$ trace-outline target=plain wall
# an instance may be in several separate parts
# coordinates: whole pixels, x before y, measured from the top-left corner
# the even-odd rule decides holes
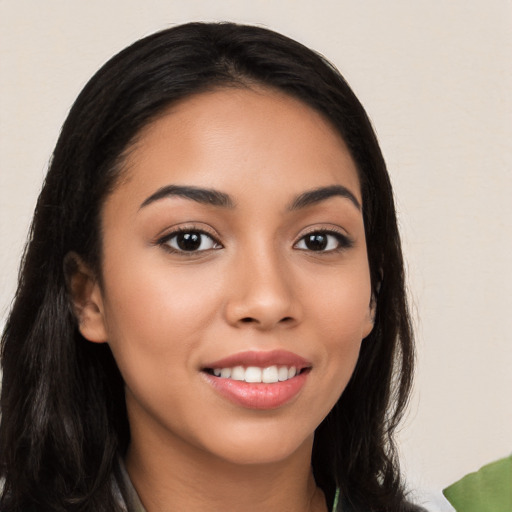
[[[414,397],[400,437],[404,468],[413,488],[438,490],[470,471],[512,451],[512,268],[512,142],[512,2],[508,0],[387,0],[285,0],[279,1],[231,0],[0,0],[0,312],[3,324],[15,287],[17,268],[28,226],[50,155],[67,112],[80,89],[105,60],[136,39],[170,25],[193,20],[228,20],[258,24],[280,31],[323,53],[338,66],[362,101],[374,123],[387,160],[396,193],[418,339],[418,369]]]

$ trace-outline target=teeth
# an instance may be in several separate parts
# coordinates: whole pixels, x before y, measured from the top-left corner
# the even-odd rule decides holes
[[[223,368],[220,373],[220,376],[223,378],[230,378],[231,376],[231,369],[229,368]]]
[[[262,372],[261,368],[255,367],[248,367],[245,371],[245,380],[246,382],[257,383],[262,381]]]
[[[237,380],[241,381],[245,380],[245,371],[243,367],[241,366],[235,366],[231,371],[231,377],[233,380]]]
[[[276,366],[272,366],[267,368],[263,369],[262,376],[262,382],[267,383],[273,383],[278,382],[278,370]]]
[[[278,380],[281,381],[286,381],[288,378],[288,368],[286,367],[280,367],[278,371]]]
[[[266,368],[236,366],[232,368],[217,368],[213,369],[213,373],[216,377],[225,378],[230,378],[234,380],[243,381],[250,383],[271,383],[282,382],[292,378],[297,375],[297,368],[293,366],[289,367],[285,366],[278,367],[274,365]]]

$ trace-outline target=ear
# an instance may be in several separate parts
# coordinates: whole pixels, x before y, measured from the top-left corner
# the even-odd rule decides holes
[[[64,259],[64,270],[68,291],[71,301],[74,313],[77,319],[79,331],[87,340],[97,343],[102,343],[107,341],[107,334],[104,315],[104,311],[102,294],[100,286],[94,272],[84,262],[80,256],[73,252],[69,252]]]
[[[376,309],[376,298],[373,293],[368,308],[367,317],[366,315],[365,324],[363,328],[363,339],[369,335],[373,329],[375,321]]]
[[[372,331],[375,323],[376,314],[377,310],[377,301],[380,291],[383,279],[383,272],[381,268],[378,273],[378,280],[376,283],[374,288],[372,285],[372,290],[370,302],[368,309],[368,315],[366,321],[365,329],[363,339],[367,337]]]

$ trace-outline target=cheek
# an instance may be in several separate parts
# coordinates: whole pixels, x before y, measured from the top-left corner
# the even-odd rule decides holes
[[[316,319],[316,332],[322,352],[322,372],[324,377],[325,395],[331,407],[335,404],[350,379],[358,359],[362,341],[369,333],[373,325],[370,306],[371,296],[371,289],[368,271],[366,266],[361,266],[360,270],[356,267],[353,272],[340,275],[338,286],[333,286],[333,281],[326,281],[323,287],[317,287],[315,292],[310,294],[310,309]]]
[[[183,367],[184,361],[188,363],[187,355],[192,353],[200,338],[199,333],[212,323],[219,308],[219,290],[214,271],[171,270],[165,265],[150,263],[143,265],[130,265],[120,262],[105,278],[105,288],[108,292],[105,297],[105,320],[109,337],[108,341],[113,351],[120,368],[137,365],[137,369],[141,371],[146,363],[149,372],[156,361],[166,361],[168,365],[174,363]]]
[[[135,267],[122,263],[105,278],[105,289],[109,291],[105,298],[105,318],[109,337],[108,342],[128,389],[126,398],[131,397],[131,408],[136,401],[141,407],[152,409],[151,414],[156,417],[165,409],[177,410],[180,402],[176,397],[186,397],[191,395],[186,383],[195,372],[196,353],[201,344],[202,335],[212,322],[218,310],[219,290],[215,280],[207,277],[212,273],[180,271],[172,271],[165,265],[146,264]]]
[[[361,266],[360,270],[356,268],[349,272],[340,272],[340,276],[328,276],[324,281],[317,279],[314,287],[310,287],[308,291],[309,308],[317,319],[318,324],[326,339],[337,340],[342,344],[342,340],[360,340],[368,334],[368,330],[371,326],[371,285],[368,271],[366,266]]]

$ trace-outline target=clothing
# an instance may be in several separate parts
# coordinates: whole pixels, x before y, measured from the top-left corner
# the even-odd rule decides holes
[[[512,455],[482,467],[478,472],[468,474],[460,480],[443,490],[443,494],[454,507],[457,512],[512,512]]]
[[[118,470],[115,475],[113,485],[118,502],[124,512],[146,512],[134,487],[127,472],[124,462],[120,458],[119,463]]]

